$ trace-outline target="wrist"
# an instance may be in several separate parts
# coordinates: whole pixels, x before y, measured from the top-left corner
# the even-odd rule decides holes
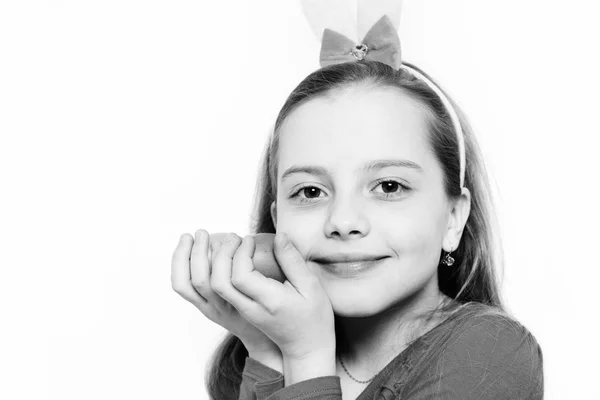
[[[330,349],[302,356],[283,356],[283,366],[285,381],[285,387],[289,386],[298,382],[320,377],[329,376],[336,376],[336,354],[335,349]]]

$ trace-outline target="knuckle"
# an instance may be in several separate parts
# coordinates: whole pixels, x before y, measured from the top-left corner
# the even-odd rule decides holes
[[[279,307],[277,303],[272,302],[268,301],[270,302],[265,302],[265,304],[263,304],[264,308],[266,309],[269,314],[274,315],[278,313]]]
[[[221,296],[222,298],[225,293],[225,289],[220,285],[213,285],[212,288],[213,291],[220,296]]]
[[[207,288],[208,285],[207,284],[205,280],[194,278],[192,278],[191,281],[193,287],[197,289],[202,291]]]
[[[222,257],[232,259],[236,250],[241,243],[242,239],[238,236],[234,234],[227,234],[217,252],[215,256],[216,258]]]
[[[224,239],[227,244],[231,245],[240,244],[242,239],[236,234],[232,232],[226,234]]]
[[[188,297],[188,287],[180,282],[173,282],[172,285],[172,289],[181,296],[187,299]]]
[[[212,250],[218,253],[225,251],[229,253],[234,246],[238,245],[242,242],[240,237],[234,233],[230,232],[228,233],[218,233],[211,235],[211,240],[210,245]]]
[[[209,283],[212,290],[216,293],[220,295],[224,293],[224,287],[220,281],[214,278],[214,274],[212,277],[211,275],[210,281]]]
[[[178,283],[176,282],[172,282],[172,289],[177,293],[181,294],[182,290],[182,286]]]
[[[209,243],[209,247],[213,250],[217,250],[220,246],[222,243],[224,239],[224,233],[218,232],[217,233],[213,233],[209,235],[209,240],[208,238]]]
[[[231,281],[232,285],[236,287],[240,287],[242,284],[243,286],[244,280],[237,274],[232,274]]]

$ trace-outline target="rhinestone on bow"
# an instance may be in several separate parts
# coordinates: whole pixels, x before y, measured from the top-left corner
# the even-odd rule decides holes
[[[357,59],[358,60],[363,60],[366,55],[368,51],[368,46],[364,44],[363,44],[355,46],[355,47],[351,52]]]

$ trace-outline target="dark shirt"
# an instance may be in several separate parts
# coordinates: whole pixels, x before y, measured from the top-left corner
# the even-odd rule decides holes
[[[413,342],[382,369],[356,400],[389,400],[393,399],[412,400],[461,400],[474,399],[543,400],[543,358],[541,348],[531,333],[517,321],[496,308],[477,303],[467,303],[445,320]],[[342,393],[339,376],[326,376],[305,380],[285,387],[283,374],[247,357],[240,389],[240,400],[342,400]],[[431,346],[440,346],[444,349],[434,358],[428,357],[427,349]],[[425,363],[425,367],[417,378],[409,373],[417,363]],[[469,319],[460,318],[461,314],[475,310]]]

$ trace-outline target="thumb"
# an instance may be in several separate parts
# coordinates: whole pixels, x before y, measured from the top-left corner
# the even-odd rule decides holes
[[[281,267],[287,279],[296,289],[308,287],[309,282],[314,279],[314,277],[307,267],[305,261],[300,253],[289,239],[289,237],[283,232],[281,233],[276,233],[274,244],[274,252],[277,262]]]

